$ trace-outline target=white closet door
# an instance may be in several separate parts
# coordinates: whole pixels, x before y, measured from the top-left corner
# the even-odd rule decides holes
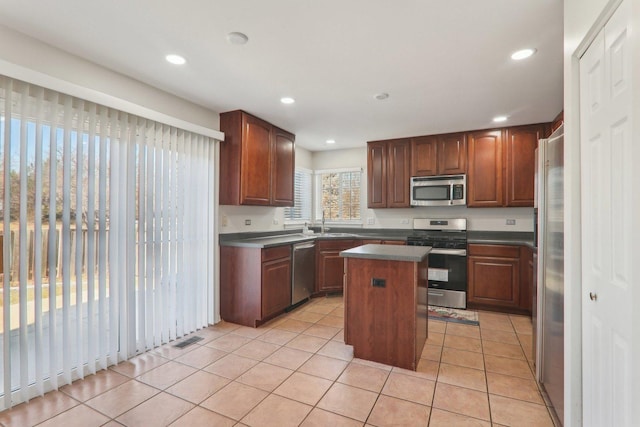
[[[638,183],[633,181],[632,122],[630,24],[630,1],[624,1],[580,60],[582,200],[582,259],[583,355],[583,412],[585,426],[625,426],[638,425],[632,416],[632,405],[638,405],[632,399],[633,376],[638,362],[633,360],[632,315],[634,296],[638,294],[638,283],[634,279],[633,257],[637,250],[632,241],[632,235],[637,233],[639,211],[634,212],[633,199],[639,193]]]

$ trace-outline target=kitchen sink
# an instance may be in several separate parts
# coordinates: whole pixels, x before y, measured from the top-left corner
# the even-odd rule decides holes
[[[334,232],[336,233],[329,232],[325,232],[327,233],[317,233],[316,235],[320,237],[355,237],[356,235],[357,234],[349,233]]]

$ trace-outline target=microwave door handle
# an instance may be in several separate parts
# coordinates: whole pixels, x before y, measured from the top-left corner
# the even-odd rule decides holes
[[[449,204],[452,205],[453,205],[454,199],[453,201],[454,195],[454,185],[452,182],[450,185],[449,200]]]

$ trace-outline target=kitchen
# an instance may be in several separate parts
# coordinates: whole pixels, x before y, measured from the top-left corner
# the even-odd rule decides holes
[[[518,72],[528,73],[524,79],[531,82],[543,79],[539,84],[522,85],[511,80],[505,71],[508,55],[516,49],[499,48],[504,40],[486,41],[492,65],[501,64],[498,80],[501,84],[483,85],[491,77],[481,75],[484,69],[496,69],[487,65],[478,65],[470,82],[464,83],[456,73],[445,74],[424,83],[424,87],[414,98],[450,99],[455,102],[438,103],[437,107],[426,110],[419,104],[405,104],[403,99],[411,98],[411,89],[401,84],[394,86],[388,81],[384,87],[363,77],[380,77],[362,70],[358,73],[347,71],[336,72],[335,67],[328,63],[313,63],[330,88],[324,92],[338,97],[338,101],[326,99],[318,93],[303,95],[292,86],[271,84],[278,79],[264,81],[258,74],[238,84],[245,86],[236,93],[254,94],[268,86],[268,96],[248,96],[246,101],[240,102],[239,94],[234,102],[221,103],[210,110],[220,112],[242,108],[254,113],[259,117],[296,134],[295,166],[321,174],[325,171],[362,171],[359,211],[345,222],[335,221],[331,216],[325,224],[334,234],[342,226],[348,227],[350,233],[375,234],[376,230],[391,230],[393,234],[411,234],[414,220],[424,218],[466,218],[469,237],[475,232],[512,232],[529,234],[534,231],[533,207],[522,207],[501,207],[479,208],[461,206],[417,208],[368,208],[371,178],[367,172],[369,164],[365,142],[443,134],[454,132],[472,132],[477,129],[491,129],[551,122],[562,109],[565,114],[566,132],[571,143],[565,150],[566,165],[565,200],[573,200],[566,204],[565,216],[575,218],[576,206],[580,206],[580,172],[575,165],[580,163],[580,153],[575,150],[578,121],[575,97],[567,97],[577,90],[569,84],[576,78],[565,70],[572,69],[571,59],[575,49],[602,11],[609,18],[619,3],[592,0],[585,9],[580,12],[581,2],[566,1],[562,18],[563,7],[552,2],[545,3],[547,14],[537,22],[547,22],[549,18],[555,20],[556,38],[557,59],[555,65],[554,83],[548,81],[541,70],[526,72],[526,65],[513,66]],[[109,104],[116,98],[127,100],[118,106],[123,110],[131,109],[131,103],[136,105],[135,112],[146,117],[160,110],[163,119],[169,116],[173,125],[190,127],[186,122],[210,129],[220,129],[217,117],[201,106],[209,99],[229,90],[230,86],[221,88],[212,83],[215,79],[202,83],[196,94],[182,95],[183,80],[177,67],[162,77],[151,71],[157,80],[133,73],[133,77],[162,87],[168,92],[162,92],[110,70],[127,69],[113,65],[127,62],[124,56],[117,59],[105,59],[96,49],[91,55],[85,47],[64,47],[65,37],[46,37],[46,24],[30,25],[34,32],[28,37],[20,33],[28,33],[27,15],[35,10],[21,12],[17,5],[12,12],[7,9],[2,29],[2,74],[54,88],[63,92]],[[565,316],[571,320],[566,328],[565,343],[570,343],[565,354],[565,376],[568,380],[565,395],[568,411],[565,415],[565,425],[580,425],[583,419],[588,419],[589,413],[583,411],[581,394],[582,382],[581,349],[582,342],[576,335],[582,322],[579,308],[586,304],[578,294],[574,284],[579,286],[580,256],[565,257],[567,283],[572,284],[565,297],[572,303],[566,306]],[[305,223],[288,224],[286,207],[252,206],[229,206],[222,203],[216,210],[215,228],[220,237],[241,233],[269,233],[300,230]],[[251,32],[241,28],[239,18],[245,12],[227,14],[234,19],[220,25],[222,38],[214,44],[230,55],[229,63],[251,70],[242,53],[261,43],[274,45],[278,41],[268,38],[269,32],[264,30],[249,35],[247,44],[238,46],[223,37],[237,30]],[[413,18],[430,17],[429,24],[444,35],[446,28],[438,27],[439,21],[431,18],[441,13],[441,22],[458,22],[462,27],[472,28],[480,11],[469,10],[466,16],[460,8],[446,11],[438,9]],[[393,62],[403,49],[399,48],[407,35],[401,28],[408,27],[406,14],[403,19],[395,35],[380,42],[375,51],[389,53],[385,61]],[[318,307],[320,299],[309,301],[305,316],[308,320],[318,317],[310,313],[324,314],[325,323],[337,324],[338,311],[333,314],[316,312],[340,309],[342,305],[329,297],[327,307]],[[581,229],[579,221],[570,223],[565,222],[566,236],[565,250],[570,254],[579,253]],[[295,52],[299,63],[294,67],[274,67],[289,82],[296,82],[295,68],[313,59],[301,48]],[[569,44],[574,49],[565,55],[564,102],[561,96],[563,85],[560,77],[563,22],[567,33],[573,37]],[[519,317],[506,317],[523,354],[529,353],[518,335],[531,336],[534,331],[526,331]],[[347,43],[334,31],[335,37],[309,38],[309,44],[330,50]],[[339,97],[338,88],[345,79],[352,82],[363,98],[357,102]],[[539,111],[522,112],[521,107],[499,99],[504,93],[521,93],[521,104],[538,104]],[[440,47],[435,63],[455,63],[454,49]],[[299,117],[306,101],[311,98],[324,99],[304,121]],[[322,214],[314,197],[310,197],[312,213],[311,223],[318,232]],[[426,70],[419,68],[403,70],[404,80],[415,83]],[[145,52],[151,53],[156,49],[150,46],[128,54],[146,56],[147,67],[160,68]],[[289,31],[301,33],[315,25],[289,22]],[[466,39],[456,40],[461,44],[472,44],[470,40],[481,35],[470,31],[456,32]],[[337,22],[331,13],[319,9],[317,22]],[[513,5],[510,16],[526,15],[528,4]],[[357,118],[356,112],[364,105],[369,109],[370,120],[366,123]],[[337,129],[344,121],[350,121],[351,131],[340,134],[335,131],[327,132],[327,128]],[[549,54],[541,42],[535,45],[538,50],[532,58],[532,62]],[[506,114],[513,120],[503,124],[496,124],[491,121],[496,114]],[[293,95],[297,101],[292,105],[279,105],[278,98]],[[355,14],[361,5],[340,5],[339,9],[346,8],[345,15]],[[499,325],[499,319],[481,316],[479,324]],[[461,84],[452,92],[441,83],[453,79]],[[119,22],[124,28],[133,27],[137,24],[121,15]],[[73,52],[73,54],[46,45],[37,39],[48,38],[51,44]],[[319,111],[331,112],[320,125],[316,117]],[[469,108],[483,115],[482,119],[470,120]],[[366,70],[378,70],[376,62],[366,62]],[[315,329],[328,333],[329,324],[321,324]],[[357,51],[343,53],[343,60],[351,56],[359,57]],[[357,38],[374,35],[366,31],[356,32]],[[83,7],[77,4],[73,5],[79,16],[83,16]],[[304,15],[296,6],[288,13]],[[253,333],[243,329],[237,329],[248,337]],[[206,24],[199,20],[195,27],[205,28]],[[638,13],[636,4],[632,2],[634,17]],[[442,417],[442,411],[437,408],[432,413]],[[228,183],[219,181],[220,192]],[[393,21],[394,13],[382,13]],[[95,36],[91,30],[84,27],[87,35]],[[425,119],[438,125],[425,126]],[[212,264],[214,269],[222,268],[216,261]],[[276,55],[276,61],[285,61],[284,57]],[[128,42],[122,42],[123,50],[128,49]],[[635,235],[637,229],[632,227],[629,235]],[[214,308],[213,320],[220,318]],[[327,140],[335,141],[329,150]],[[537,27],[531,34],[542,34]],[[474,102],[467,101],[473,96],[479,96]],[[409,186],[409,180],[402,180],[402,185]],[[434,39],[430,39],[425,45],[432,46]],[[311,345],[312,339],[304,339],[306,344]],[[260,60],[265,61],[268,55],[261,55]],[[515,38],[516,29],[512,37],[501,37],[501,39]],[[80,19],[78,24],[83,26],[87,23]],[[597,295],[593,293],[592,302],[597,300]],[[637,43],[637,36],[633,35],[632,41]],[[330,406],[327,398],[325,409]],[[91,58],[92,63],[82,57]],[[341,105],[339,110],[333,103]],[[66,42],[72,41],[67,35]],[[103,33],[101,38],[109,38]],[[565,35],[565,45],[569,36]],[[479,109],[473,105],[483,105]],[[461,104],[460,99],[468,100]]]

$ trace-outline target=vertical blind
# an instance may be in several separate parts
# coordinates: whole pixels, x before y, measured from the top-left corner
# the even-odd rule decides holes
[[[2,409],[45,392],[206,326],[213,310],[214,193],[214,140],[209,138],[0,75],[0,185],[2,293],[0,334],[2,341]]]

